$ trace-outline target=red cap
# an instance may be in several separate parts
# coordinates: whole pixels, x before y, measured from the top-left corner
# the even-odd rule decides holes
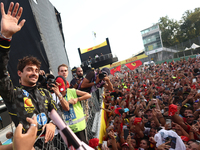
[[[183,141],[188,142],[189,140],[190,139],[186,136],[181,136],[181,138]]]
[[[139,124],[142,120],[142,118],[135,118],[133,125],[134,123],[134,125]]]
[[[177,111],[177,105],[172,104],[170,105],[169,106],[168,116],[173,116]]]
[[[66,86],[64,80],[60,77],[59,76],[56,80],[56,81],[59,85],[58,86],[60,92],[65,91],[69,86],[69,84],[67,80],[66,83],[67,83]]]
[[[123,142],[122,147],[124,146],[128,146],[129,147],[128,143],[124,143]]]

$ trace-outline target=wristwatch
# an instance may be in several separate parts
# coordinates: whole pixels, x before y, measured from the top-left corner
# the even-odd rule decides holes
[[[96,81],[94,81],[94,85],[96,85]]]
[[[53,121],[52,119],[49,123],[51,123],[56,126],[56,125]]]

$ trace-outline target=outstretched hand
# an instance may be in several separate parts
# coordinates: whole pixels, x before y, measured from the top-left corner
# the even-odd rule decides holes
[[[167,142],[162,144],[157,147],[157,150],[166,150],[170,149],[171,146],[167,144],[171,143],[170,142],[170,141]]]
[[[32,120],[32,118],[26,118],[27,122],[31,123],[30,124],[30,127],[28,131],[26,132],[28,133],[22,134],[22,128],[23,128],[22,124],[19,124],[16,129],[14,134],[13,145],[13,149],[16,150],[30,150],[32,149],[36,138],[37,132],[37,120],[35,115]]]
[[[15,7],[13,2],[11,2],[9,7],[8,10],[7,14],[6,14],[4,9],[4,5],[1,1],[1,12],[2,16],[1,23],[1,34],[7,38],[12,38],[12,35],[19,31],[20,31],[23,26],[25,22],[25,19],[23,19],[18,25],[18,23],[23,11],[23,9],[21,6],[19,9],[19,3],[17,3],[16,2]]]

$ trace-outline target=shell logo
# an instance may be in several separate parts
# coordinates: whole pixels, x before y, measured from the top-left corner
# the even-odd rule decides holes
[[[31,99],[27,98],[24,98],[25,107],[33,107],[33,105]]]

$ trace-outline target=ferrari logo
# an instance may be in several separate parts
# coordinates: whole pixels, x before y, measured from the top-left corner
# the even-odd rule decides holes
[[[136,66],[136,63],[131,63],[132,66]]]
[[[118,70],[116,69],[118,68],[114,68],[114,71]]]

